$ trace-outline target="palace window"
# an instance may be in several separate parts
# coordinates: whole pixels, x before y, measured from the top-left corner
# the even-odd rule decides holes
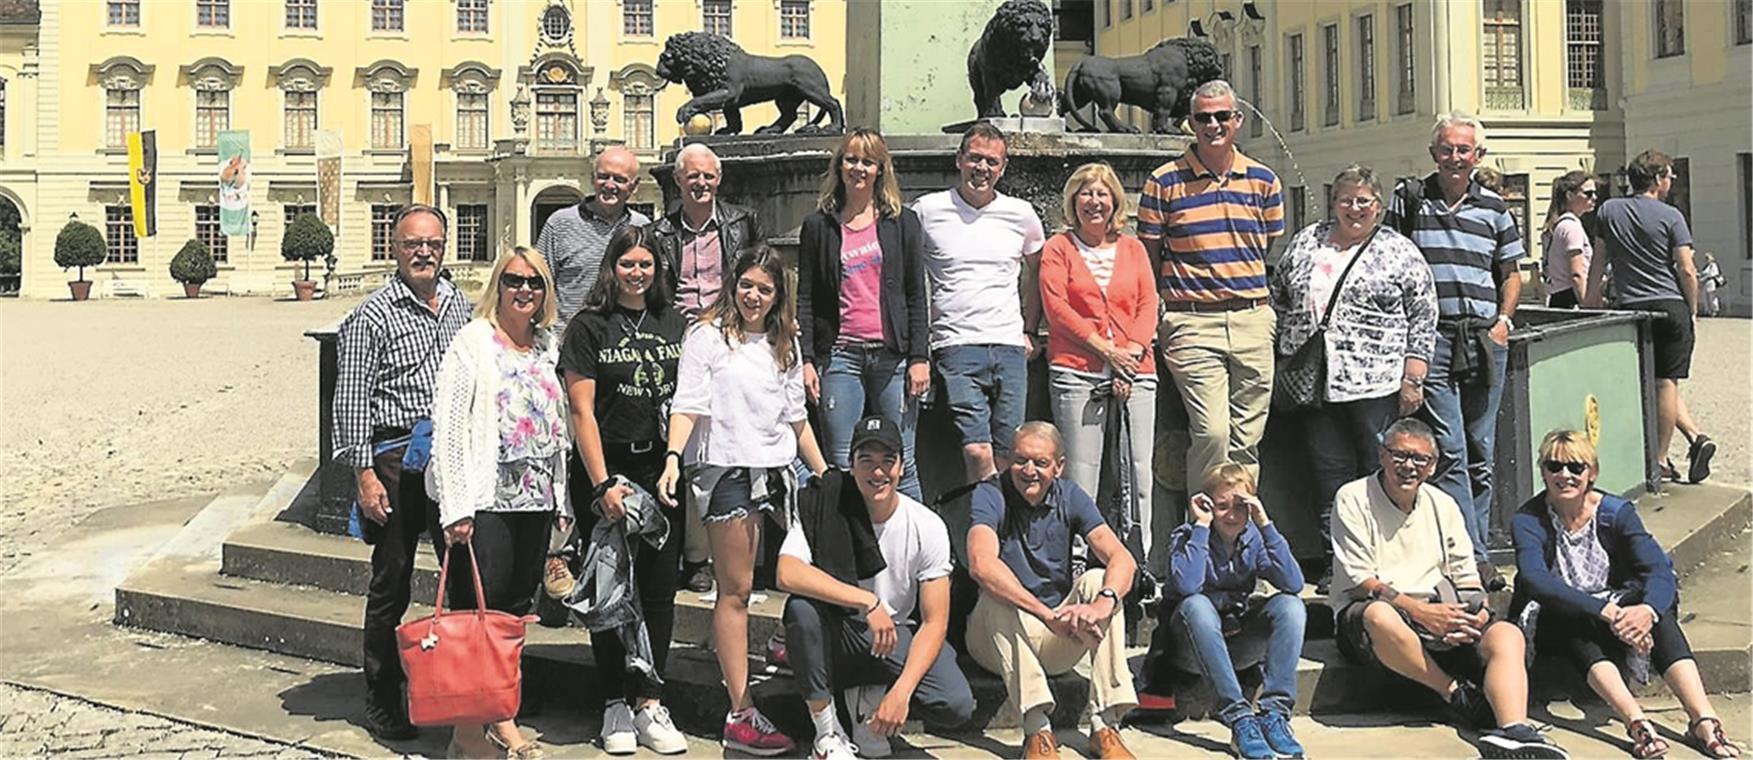
[[[1307,204],[1308,188],[1304,186],[1294,186],[1289,189],[1289,212],[1291,229],[1300,230],[1307,225]]]
[[[298,217],[304,214],[319,214],[317,204],[284,204],[282,208],[283,214],[283,229],[289,229]]]
[[[404,0],[372,0],[371,11],[371,30],[376,31],[390,31],[399,32],[404,30]]]
[[[285,25],[287,29],[317,30],[317,0],[285,0]]]
[[[1112,12],[1111,0],[1100,0],[1099,11],[1102,26],[1105,28],[1111,27],[1113,19]]]
[[[212,148],[217,146],[217,133],[230,129],[229,118],[229,90],[206,90],[196,90],[195,123],[195,145],[200,148]]]
[[[456,222],[457,258],[462,261],[490,262],[488,239],[488,204],[457,204],[456,209]]]
[[[6,80],[0,77],[0,157],[4,156],[6,128],[5,110],[6,92]]]
[[[732,0],[702,0],[702,27],[705,32],[721,35],[728,38],[732,36]]]
[[[1498,190],[1510,212],[1524,241],[1528,241],[1530,208],[1529,187],[1529,174],[1507,174],[1502,177]]]
[[[400,208],[401,204],[371,204],[371,260],[376,261],[393,260],[392,237],[395,215]]]
[[[317,121],[317,93],[313,91],[284,91],[285,147],[293,149],[308,149],[313,147]]]
[[[1121,16],[1122,21],[1131,19],[1133,16],[1133,7],[1132,0],[1120,0]]]
[[[127,204],[105,205],[105,220],[106,264],[138,263],[139,241],[135,236],[133,215],[131,206]]]
[[[1690,162],[1688,157],[1675,157],[1671,167],[1673,178],[1669,194],[1666,201],[1682,213],[1689,226],[1694,223],[1690,200]]]
[[[457,29],[458,33],[485,34],[489,31],[488,22],[488,10],[489,0],[457,0]]]
[[[1684,26],[1684,3],[1680,0],[1654,0],[1656,38],[1656,58],[1682,55],[1685,51]]]
[[[195,238],[207,246],[214,261],[222,264],[228,262],[228,246],[229,238],[221,231],[220,210],[217,204],[202,204],[195,207]]]
[[[108,88],[106,92],[106,146],[110,148],[126,149],[128,133],[140,131],[141,109],[141,91],[136,88]]]
[[[1291,131],[1302,131],[1305,126],[1305,104],[1306,66],[1303,34],[1291,34],[1288,39],[1287,50],[1290,74],[1289,91],[1289,118]]]
[[[1263,76],[1262,47],[1258,45],[1250,45],[1247,49],[1247,63],[1249,70],[1249,100],[1255,112],[1249,118],[1250,137],[1261,137],[1264,131],[1264,119],[1261,115],[1264,111],[1262,80]]]
[[[1339,29],[1337,24],[1323,26],[1322,31],[1324,52],[1324,101],[1323,126],[1335,126],[1340,122],[1339,87]]]
[[[1407,114],[1415,111],[1416,53],[1413,18],[1413,7],[1410,3],[1395,7],[1396,26],[1397,86],[1395,110],[1396,114]]]
[[[1150,13],[1154,8],[1154,0],[1142,0],[1142,4],[1141,13]]]
[[[625,138],[630,148],[637,150],[648,150],[656,147],[654,108],[654,96],[649,94],[629,94],[624,95],[623,105]]]
[[[1603,0],[1567,0],[1566,10],[1567,83],[1569,91],[1569,106],[1581,110],[1599,110],[1607,108],[1603,71]]]
[[[482,150],[488,148],[488,95],[484,93],[457,93],[457,121],[456,148],[468,150]]]
[[[538,92],[536,96],[536,145],[539,150],[547,152],[569,152],[577,150],[579,143],[579,116],[578,95],[576,91],[560,91]]]
[[[141,0],[109,0],[107,4],[107,12],[108,25],[114,27],[138,27],[140,23]]]
[[[205,28],[229,28],[229,0],[196,0],[196,22],[198,27]]]
[[[654,35],[654,0],[623,0],[622,6],[623,16],[623,36],[640,37],[649,37]]]
[[[403,108],[404,94],[400,92],[372,92],[371,97],[371,110],[372,148],[382,150],[396,150],[403,148],[404,122],[404,113]]]
[[[810,0],[781,0],[780,7],[780,36],[784,39],[808,39],[810,35]]]
[[[1486,0],[1484,11],[1482,49],[1484,96],[1485,108],[1513,110],[1525,108],[1525,98],[1522,69],[1522,0]]]
[[[1737,160],[1739,182],[1738,187],[1741,203],[1741,233],[1745,258],[1753,261],[1753,153],[1737,153]]]
[[[1359,68],[1359,89],[1358,121],[1370,121],[1375,119],[1377,110],[1376,99],[1377,84],[1376,73],[1376,52],[1374,19],[1372,13],[1357,17],[1357,37]]]
[[[1753,44],[1753,0],[1734,0],[1733,11],[1734,44],[1739,45]]]

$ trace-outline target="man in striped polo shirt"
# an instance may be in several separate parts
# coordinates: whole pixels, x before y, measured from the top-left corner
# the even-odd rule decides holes
[[[1521,292],[1516,267],[1526,253],[1520,231],[1503,198],[1474,178],[1474,171],[1486,153],[1483,124],[1465,113],[1453,112],[1440,118],[1433,128],[1430,151],[1438,170],[1421,180],[1405,180],[1396,188],[1383,222],[1415,241],[1430,265],[1437,292],[1439,322],[1437,342],[1425,377],[1406,376],[1402,382],[1424,388],[1425,415],[1436,433],[1440,462],[1433,484],[1456,500],[1465,517],[1481,579],[1489,589],[1502,588],[1503,581],[1487,558],[1486,545],[1492,502],[1496,419],[1504,384],[1511,320]]]
[[[625,226],[646,226],[652,222],[646,215],[626,205],[640,182],[640,166],[636,154],[623,146],[614,146],[603,150],[595,159],[592,182],[595,195],[552,214],[540,231],[536,246],[551,267],[555,278],[559,328],[562,332],[582,306],[586,295],[599,277],[602,259],[611,238]]]
[[[1188,473],[1202,473],[1225,460],[1242,464],[1258,475],[1258,452],[1271,399],[1276,316],[1269,304],[1265,260],[1271,239],[1284,232],[1281,184],[1274,171],[1242,154],[1233,144],[1244,120],[1230,83],[1216,79],[1195,90],[1191,115],[1198,136],[1193,150],[1155,170],[1142,188],[1136,227],[1159,273],[1159,287],[1166,312],[1159,328],[1158,343],[1189,417]]]

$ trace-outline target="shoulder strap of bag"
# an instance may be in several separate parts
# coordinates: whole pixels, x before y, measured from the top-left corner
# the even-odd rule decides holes
[[[1317,330],[1325,330],[1331,320],[1334,309],[1341,294],[1344,284],[1353,268],[1364,255],[1380,227],[1379,223],[1360,244],[1356,252],[1349,261],[1336,282]]]

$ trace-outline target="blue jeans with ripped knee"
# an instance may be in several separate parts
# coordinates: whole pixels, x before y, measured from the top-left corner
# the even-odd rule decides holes
[[[834,347],[820,379],[821,385],[820,418],[823,430],[824,453],[830,465],[846,469],[850,463],[850,441],[857,421],[868,414],[878,414],[892,421],[900,428],[903,446],[903,474],[898,489],[915,500],[923,499],[914,456],[919,402],[906,396],[907,358],[879,344],[853,344]]]

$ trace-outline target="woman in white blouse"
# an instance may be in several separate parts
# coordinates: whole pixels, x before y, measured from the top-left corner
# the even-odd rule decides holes
[[[735,284],[732,292],[720,297],[689,330],[684,340],[670,422],[664,471],[658,482],[659,498],[674,506],[687,450],[687,484],[690,501],[707,525],[718,592],[713,615],[713,641],[731,703],[722,737],[726,748],[761,755],[781,754],[794,745],[755,709],[747,687],[747,605],[751,591],[761,512],[779,511],[775,518],[786,525],[796,485],[790,464],[799,457],[816,474],[826,467],[806,418],[804,385],[795,312],[796,280],[776,251],[762,244],[739,255],[727,281]]]
[[[488,608],[520,616],[530,612],[533,590],[540,583],[551,523],[559,519],[563,530],[573,517],[567,496],[565,464],[569,443],[565,397],[556,372],[557,342],[553,327],[558,311],[550,269],[538,251],[520,246],[498,258],[473,320],[460,329],[442,360],[434,394],[432,462],[426,473],[428,489],[438,503],[447,546],[472,543]],[[525,740],[512,720],[488,726],[455,726],[450,756],[527,758],[541,755],[535,742]],[[468,609],[477,606],[468,552],[456,552],[449,573],[447,594],[453,609]]]

